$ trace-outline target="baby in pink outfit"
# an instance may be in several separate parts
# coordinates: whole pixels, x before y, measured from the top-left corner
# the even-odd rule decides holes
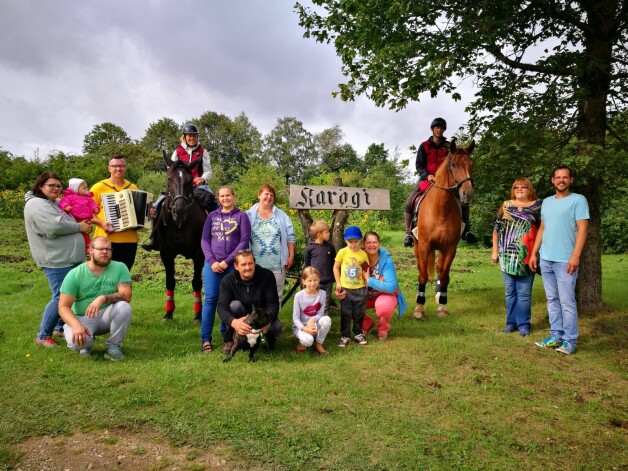
[[[78,178],[70,178],[68,188],[64,191],[64,195],[59,202],[60,207],[65,211],[74,217],[77,222],[84,221],[91,221],[93,217],[99,213],[100,209],[99,205],[93,200],[93,193],[88,191],[87,183],[83,180]],[[89,253],[90,238],[89,234],[82,233],[86,244],[86,253]]]

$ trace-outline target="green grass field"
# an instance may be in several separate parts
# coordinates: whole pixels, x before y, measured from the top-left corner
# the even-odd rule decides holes
[[[567,356],[533,346],[535,341],[546,336],[548,326],[541,280],[536,278],[533,297],[533,334],[528,338],[500,333],[504,323],[503,288],[499,269],[490,262],[490,250],[462,247],[455,262],[449,293],[450,316],[436,319],[434,303],[427,304],[427,319],[420,322],[411,317],[417,279],[412,252],[401,248],[402,234],[388,234],[384,246],[392,248],[410,309],[404,317],[393,322],[389,340],[381,343],[371,336],[369,346],[338,349],[339,319],[335,316],[327,344],[330,356],[297,355],[290,328],[291,305],[283,307],[284,332],[273,355],[259,351],[256,363],[247,363],[247,355],[240,353],[227,365],[219,352],[201,355],[199,327],[191,322],[190,265],[183,269],[174,322],[163,324],[163,274],[156,255],[140,253],[134,271],[134,319],[123,349],[128,359],[118,364],[103,360],[104,342],[98,338],[92,359],[84,359],[64,348],[45,350],[35,346],[34,340],[43,308],[51,296],[45,277],[32,261],[20,220],[0,220],[0,294],[2,301],[0,332],[0,469],[19,468],[18,444],[33,436],[69,436],[78,432],[119,431],[158,436],[175,447],[192,446],[198,449],[217,448],[233,469],[356,469],[382,470],[425,469],[626,469],[628,465],[627,348],[628,302],[625,294],[628,265],[628,255],[603,257],[603,312],[581,318],[578,354]],[[217,325],[214,330],[215,346],[221,347]],[[191,463],[187,469],[207,469]]]

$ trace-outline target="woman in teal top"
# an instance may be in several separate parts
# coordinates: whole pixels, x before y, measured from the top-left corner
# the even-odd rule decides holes
[[[522,337],[530,334],[531,307],[531,295],[534,278],[534,274],[527,265],[540,223],[541,200],[539,200],[530,181],[525,176],[515,180],[511,189],[511,199],[504,202],[500,207],[498,216],[494,222],[492,259],[494,263],[499,263],[505,287],[506,313],[506,325],[502,332],[507,333],[518,331]]]

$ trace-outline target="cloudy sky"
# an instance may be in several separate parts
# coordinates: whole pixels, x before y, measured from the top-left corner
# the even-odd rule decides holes
[[[30,158],[37,152],[43,157],[54,150],[80,154],[84,137],[97,123],[112,122],[124,128],[132,139],[141,139],[149,125],[165,116],[181,123],[211,110],[234,117],[243,111],[263,134],[269,133],[280,117],[293,116],[302,121],[309,132],[316,133],[338,124],[345,133],[345,139],[362,155],[371,143],[384,143],[391,151],[398,146],[404,159],[412,156],[407,147],[419,143],[429,135],[429,123],[436,115],[448,119],[450,136],[468,120],[462,105],[444,95],[432,100],[429,96],[399,112],[378,108],[364,98],[348,104],[330,96],[343,80],[338,59],[332,46],[305,39],[291,0],[3,0],[0,4],[0,148]]]

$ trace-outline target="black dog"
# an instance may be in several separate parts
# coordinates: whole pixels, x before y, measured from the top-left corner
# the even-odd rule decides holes
[[[241,335],[234,331],[233,338],[233,345],[227,356],[223,361],[225,363],[230,361],[238,350],[249,350],[249,362],[255,362],[254,355],[260,345],[263,333],[262,335],[259,330],[270,323],[272,319],[272,314],[267,308],[256,308],[254,305],[252,313],[248,315],[245,322],[252,327],[252,333],[247,335]]]

